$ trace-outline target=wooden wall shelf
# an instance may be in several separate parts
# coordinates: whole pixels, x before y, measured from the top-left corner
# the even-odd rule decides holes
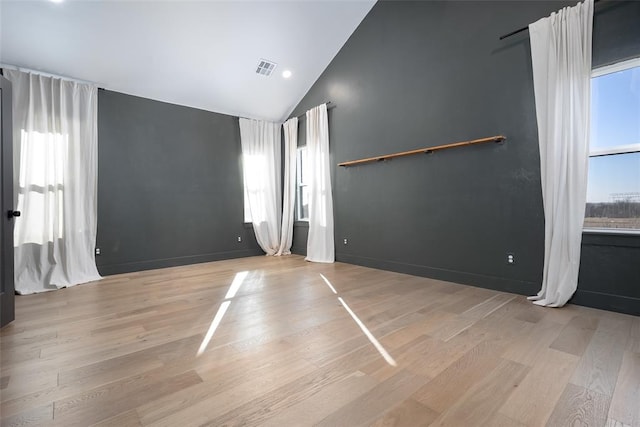
[[[500,135],[484,138],[441,145],[413,150],[367,158],[344,162],[338,164],[338,166],[348,167],[367,163],[387,160],[399,157],[402,157],[419,154],[428,154],[440,150],[490,142],[502,142],[506,140],[507,137]]]

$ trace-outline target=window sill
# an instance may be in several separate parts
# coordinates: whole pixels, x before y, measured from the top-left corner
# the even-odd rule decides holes
[[[634,229],[612,229],[614,228],[609,229],[605,228],[583,228],[583,234],[603,235],[628,236],[640,236],[640,230]]]
[[[309,222],[306,220],[298,220],[294,221],[294,227],[304,227],[308,228],[309,226]],[[244,222],[243,225],[243,227],[249,229],[253,227],[253,224],[250,222]]]

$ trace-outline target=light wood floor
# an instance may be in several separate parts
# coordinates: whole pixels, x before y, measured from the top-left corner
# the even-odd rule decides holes
[[[574,306],[550,310],[532,305],[520,296],[338,263],[331,265],[305,263],[300,256],[278,258],[256,257],[107,277],[101,282],[44,294],[16,297],[16,321],[1,331],[2,361],[0,380],[2,426],[144,426],[257,425],[288,426],[393,426],[445,425],[450,426],[560,426],[575,425],[640,426],[640,318]],[[357,317],[377,347],[348,311]]]

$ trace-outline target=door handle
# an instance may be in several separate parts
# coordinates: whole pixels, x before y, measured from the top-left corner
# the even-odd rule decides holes
[[[11,219],[14,217],[18,217],[22,214],[21,213],[20,211],[8,210],[7,212],[7,216],[10,220]]]

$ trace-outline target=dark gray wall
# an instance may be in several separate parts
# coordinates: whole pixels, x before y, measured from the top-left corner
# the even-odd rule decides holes
[[[100,90],[98,100],[99,173],[98,178],[98,224],[97,245],[102,251],[96,259],[100,273],[106,275],[124,272],[260,254],[252,229],[243,226],[243,198],[240,157],[241,153],[238,118],[165,103],[109,91]],[[243,242],[236,242],[239,235]]]
[[[336,104],[330,115],[330,143],[333,157],[336,258],[343,261],[524,294],[536,293],[541,283],[544,243],[544,223],[529,40],[527,31],[500,42],[499,37],[576,1],[562,2],[428,2],[378,2],[292,114],[297,115],[320,103],[330,101]],[[627,237],[624,244],[599,235],[597,244],[586,242],[582,263],[607,272],[607,280],[583,267],[576,302],[640,314],[640,293],[637,270],[630,266],[639,264],[638,237]],[[594,28],[594,66],[640,54],[640,1],[615,4],[597,4]],[[507,143],[468,147],[351,168],[336,167],[337,162],[499,134],[507,135]],[[301,254],[306,246],[306,228],[297,225],[294,236],[294,249]],[[585,291],[611,294],[608,300],[583,297]],[[506,264],[506,253],[515,253],[516,264]],[[348,238],[349,245],[342,245],[342,238]]]

